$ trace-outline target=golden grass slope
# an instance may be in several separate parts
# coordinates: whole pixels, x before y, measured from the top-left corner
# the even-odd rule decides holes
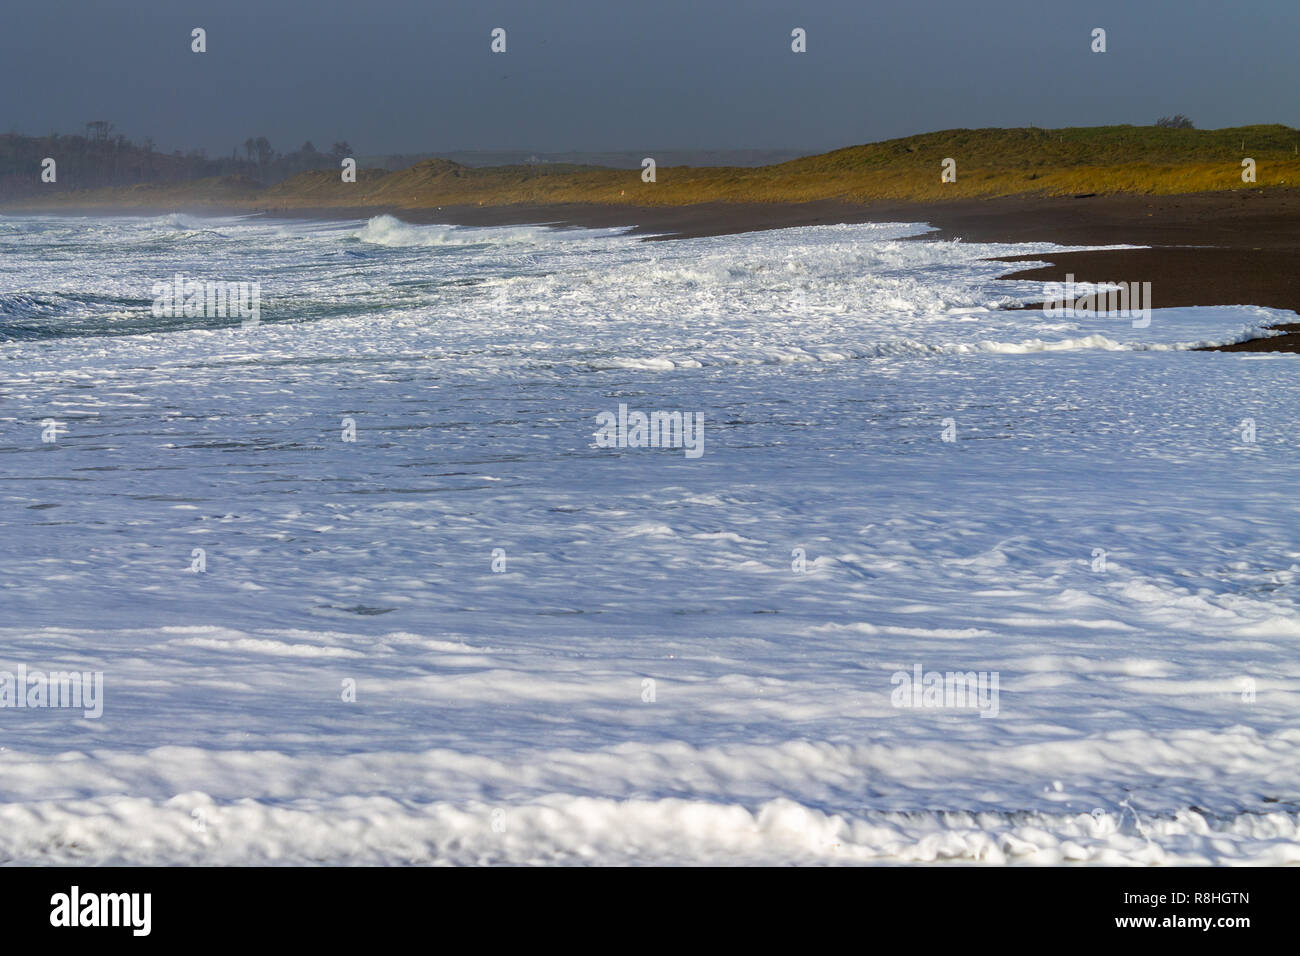
[[[59,194],[50,201],[85,206],[223,205],[265,209],[380,206],[415,209],[452,205],[494,205],[558,203],[681,205],[705,202],[793,202],[832,199],[858,203],[878,199],[927,201],[971,197],[1126,193],[1156,195],[1300,184],[1300,132],[1280,124],[1211,130],[1186,130],[1126,126],[1050,129],[956,129],[851,147],[767,167],[659,167],[655,183],[643,183],[640,171],[568,165],[542,165],[471,168],[444,159],[427,160],[402,171],[360,170],[357,183],[343,183],[333,170],[304,173],[269,188],[245,180],[221,179],[169,186]],[[956,182],[941,183],[941,162],[950,156],[956,163]],[[1256,183],[1248,184],[1241,179],[1243,158],[1256,160]]]

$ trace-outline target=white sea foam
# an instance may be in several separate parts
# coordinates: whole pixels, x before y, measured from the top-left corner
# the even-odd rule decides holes
[[[417,225],[404,222],[390,215],[383,215],[370,219],[356,234],[356,238],[365,243],[393,247],[411,247],[480,245],[493,246],[520,244],[552,246],[567,237],[588,238],[593,235],[615,235],[625,230],[562,230],[546,226],[472,227],[445,225]]]
[[[103,671],[104,715],[94,722],[54,709],[0,709],[0,859],[22,862],[237,863],[622,862],[1297,863],[1300,692],[1294,359],[1189,352],[1190,345],[1243,339],[1288,314],[1252,306],[1158,309],[1149,327],[999,308],[1041,299],[1039,284],[994,281],[1008,269],[987,256],[1046,253],[1052,247],[917,241],[917,224],[825,227],[649,244],[615,231],[180,218],[141,220],[0,218],[0,397],[5,595],[0,669]],[[262,325],[150,318],[149,285],[174,275],[263,284]],[[596,415],[619,405],[704,414],[708,441],[697,461],[671,449],[595,447]],[[999,714],[893,706],[890,675],[922,670],[1000,674]],[[56,443],[41,442],[42,420],[61,423]]]

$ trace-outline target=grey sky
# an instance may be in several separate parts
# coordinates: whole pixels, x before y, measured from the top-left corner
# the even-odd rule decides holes
[[[309,138],[320,148],[345,137],[362,153],[514,148],[542,151],[675,148],[797,148],[808,152],[948,127],[1148,124],[1163,114],[1186,113],[1202,128],[1268,122],[1300,125],[1300,0],[1088,0],[810,0],[798,3],[769,0],[469,0],[461,4],[424,0],[6,0],[0,11],[0,129],[31,133],[78,132],[89,119],[107,119],[133,139],[152,136],[160,149],[200,147],[223,154],[249,136],[266,135],[278,150],[293,149]],[[207,29],[208,53],[190,53],[190,29]],[[1089,52],[1092,28],[1107,29],[1108,53]],[[507,29],[508,52],[490,53],[490,30]],[[791,53],[790,30],[807,29],[808,53]]]

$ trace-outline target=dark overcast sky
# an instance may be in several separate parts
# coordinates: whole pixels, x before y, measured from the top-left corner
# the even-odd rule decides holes
[[[361,153],[513,148],[541,151],[674,148],[796,148],[806,152],[949,127],[1148,124],[1163,114],[1186,113],[1202,128],[1270,122],[1300,125],[1300,0],[896,0],[646,0],[469,0],[456,4],[431,0],[2,0],[0,15],[0,128],[29,133],[80,132],[88,120],[105,118],[133,139],[152,136],[160,149],[200,147],[223,154],[249,136],[266,135],[278,150],[293,149],[309,138],[321,149],[344,137]],[[508,53],[492,55],[489,34],[495,26],[507,29]],[[208,53],[190,53],[190,29],[207,29]],[[1089,52],[1094,26],[1108,30],[1108,53]],[[790,30],[807,29],[808,53],[790,52]]]

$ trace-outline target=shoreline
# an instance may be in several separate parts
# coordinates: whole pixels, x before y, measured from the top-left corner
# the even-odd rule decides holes
[[[1124,194],[1076,197],[1019,196],[934,202],[880,201],[858,204],[827,200],[798,203],[709,203],[669,206],[602,205],[577,203],[431,207],[347,206],[303,208],[251,207],[211,205],[163,208],[114,206],[0,210],[19,215],[254,215],[289,219],[348,220],[390,215],[407,223],[482,226],[539,224],[592,228],[625,228],[646,242],[705,237],[801,226],[885,222],[925,222],[935,228],[915,239],[999,243],[1046,242],[1067,246],[1134,245],[1146,248],[1066,251],[995,258],[1005,263],[1045,262],[1049,265],[1011,271],[998,278],[1010,280],[1101,282],[1151,281],[1155,307],[1234,305],[1254,305],[1300,312],[1300,189],[1274,188],[1153,196]],[[1300,353],[1300,322],[1275,325],[1282,334],[1205,350]]]
[[[705,204],[683,207],[456,207],[439,210],[398,210],[389,213],[410,222],[448,222],[459,225],[498,225],[545,221],[596,227],[632,224],[631,232],[653,242],[796,226],[873,222],[926,222],[935,229],[914,239],[1001,243],[1050,242],[1061,245],[1134,245],[1146,248],[1070,251],[996,259],[1005,262],[1049,262],[1049,266],[1014,270],[998,278],[1008,280],[1064,281],[1072,274],[1077,282],[1151,281],[1156,307],[1254,305],[1300,312],[1300,189],[1246,190],[1166,196],[1020,197],[928,203],[884,201],[858,205],[827,201],[799,204]],[[1283,323],[1273,327],[1283,334],[1203,349],[1209,351],[1300,352],[1300,323]]]

